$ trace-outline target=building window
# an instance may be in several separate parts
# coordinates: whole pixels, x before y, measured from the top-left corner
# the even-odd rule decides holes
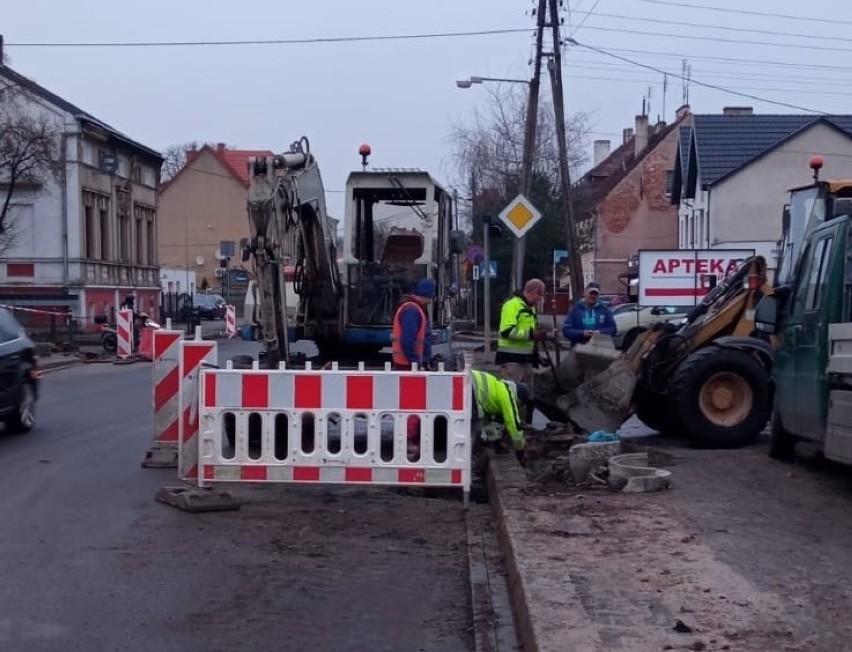
[[[136,254],[136,262],[142,265],[147,264],[145,257],[146,252],[144,238],[144,221],[137,216],[135,222]]]
[[[85,257],[88,259],[95,259],[97,255],[96,248],[96,225],[94,211],[94,207],[90,205],[84,206],[85,250]]]
[[[671,197],[673,191],[674,175],[674,170],[665,170],[665,197]]]
[[[155,223],[153,219],[148,219],[146,222],[147,239],[146,240],[147,245],[148,261],[148,265],[156,265],[157,263],[155,230],[154,229]]]

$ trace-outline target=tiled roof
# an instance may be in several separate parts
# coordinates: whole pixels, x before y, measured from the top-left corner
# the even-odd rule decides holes
[[[675,127],[678,123],[667,126],[657,133],[650,136],[646,148],[641,152],[639,157],[635,157],[635,135],[615,150],[603,161],[597,166],[588,171],[577,184],[585,208],[591,209],[603,200],[614,187],[632,170],[640,163],[643,158],[657,147]]]
[[[694,115],[693,130],[702,185],[713,185],[805,129],[819,122],[825,122],[852,138],[852,115],[758,115]],[[688,169],[684,157],[686,148],[681,147],[681,169]]]
[[[248,150],[216,149],[211,149],[214,154],[246,188],[249,184],[249,178],[248,163],[250,157],[267,156],[274,156],[273,152],[266,150]]]
[[[139,143],[75,105],[38,84],[34,81],[24,76],[5,65],[0,64],[0,75],[27,92],[38,97],[81,120],[92,124],[107,132],[115,138],[149,156],[161,159],[162,157],[160,153]]]

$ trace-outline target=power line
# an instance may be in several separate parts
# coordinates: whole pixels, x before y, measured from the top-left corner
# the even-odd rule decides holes
[[[671,0],[633,0],[638,2],[642,2],[650,4],[670,6],[681,8],[685,8],[698,9],[723,13],[758,16],[767,18],[786,19],[802,22],[809,22],[835,24],[852,25],[852,21],[847,21],[834,19],[820,18],[809,16],[795,15],[765,12],[741,9],[733,9],[716,7],[707,5],[688,3]]]
[[[593,4],[590,8],[585,14],[579,25],[572,30],[570,34],[572,36],[578,32],[582,28],[586,21],[594,12],[600,0],[595,0]]]
[[[722,43],[729,43],[743,45],[778,47],[831,52],[852,52],[852,48],[847,48],[787,43],[778,43],[762,41],[696,35],[676,34],[619,28],[593,26],[589,26],[585,29],[608,32],[630,34],[692,40],[698,40]]]
[[[827,41],[852,42],[852,38],[847,37],[787,32],[752,28],[724,26],[654,18],[648,18],[618,14],[613,14],[598,12],[598,16],[603,17],[627,20],[634,22],[639,22],[701,28],[699,29],[712,29],[733,32],[758,34],[776,36],[815,39],[821,41]]]
[[[608,49],[612,52],[623,52],[633,54],[641,54],[659,57],[694,60],[702,60],[728,62],[741,66],[746,63],[754,65],[787,68],[818,69],[843,71],[847,72],[852,71],[852,66],[839,66],[827,64],[812,64],[774,61],[761,59],[749,59],[733,57],[726,57],[707,55],[693,55],[685,53],[673,53],[650,50],[619,48],[615,47]]]
[[[753,100],[784,107],[804,111],[811,113],[821,114],[825,112],[812,109],[789,103],[779,101],[771,100],[748,93],[739,92],[720,86],[700,81],[690,77],[689,81],[699,86],[709,88]],[[565,40],[570,44],[585,48],[616,59],[663,74],[669,74],[678,79],[685,79],[682,74],[669,73],[659,68],[630,59],[596,47],[581,43],[570,37]]]
[[[6,45],[12,47],[60,47],[79,48],[122,47],[184,47],[207,46],[279,45],[336,43],[390,41],[447,38],[500,35],[532,32],[527,28],[515,28],[513,29],[502,29],[450,32],[414,34],[380,35],[291,39],[262,39],[203,41],[169,41],[155,42],[151,41],[119,42],[7,42]]]

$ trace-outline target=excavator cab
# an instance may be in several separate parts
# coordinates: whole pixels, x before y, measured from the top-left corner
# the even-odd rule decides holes
[[[444,297],[454,278],[450,241],[455,219],[453,197],[425,172],[414,170],[379,170],[351,172],[346,185],[347,202],[342,258],[344,296],[342,336],[343,345],[377,350],[390,345],[392,322],[396,307],[419,279],[427,277],[436,279],[437,295],[430,306],[434,337],[439,342],[448,342]]]

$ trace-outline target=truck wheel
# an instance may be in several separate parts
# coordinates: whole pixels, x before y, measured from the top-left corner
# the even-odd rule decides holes
[[[769,373],[754,357],[741,350],[709,346],[692,353],[679,367],[674,376],[672,385],[675,413],[686,426],[686,434],[696,446],[710,448],[738,448],[754,442],[768,420],[770,413]]]
[[[771,422],[770,435],[769,456],[775,459],[786,461],[791,461],[795,458],[796,437],[784,429],[777,407],[773,407]]]

